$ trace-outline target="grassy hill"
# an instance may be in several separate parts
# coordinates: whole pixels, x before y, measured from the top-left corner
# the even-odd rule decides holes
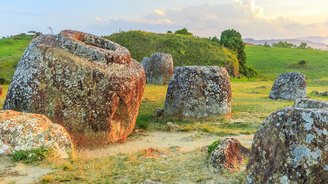
[[[128,31],[114,34],[110,36],[105,37],[129,49],[132,55],[136,60],[141,61],[144,57],[149,56],[154,52],[163,52],[171,54],[173,56],[174,64],[175,66],[198,65],[204,65],[209,66],[213,65],[220,66],[228,66],[230,74],[238,75],[238,70],[239,66],[237,58],[235,54],[231,51],[221,46],[216,42],[211,41],[206,38],[201,38],[188,35],[168,34],[159,34],[140,31]]]
[[[18,35],[8,38],[4,38],[0,39],[0,78],[4,78],[5,80],[9,82],[12,78],[16,66],[24,51],[32,38],[32,36],[26,35]]]
[[[251,66],[261,74],[261,78],[272,80],[275,80],[276,76],[282,73],[292,71],[296,71],[305,74],[310,81],[315,80],[319,82],[325,81],[328,85],[328,51],[323,51],[306,49],[286,48],[274,48],[259,46],[246,46],[247,61],[247,65]]]
[[[166,34],[158,34],[139,31],[130,31],[115,34],[106,37],[128,48],[134,58],[140,61],[146,56],[150,56],[154,52],[167,52],[173,55],[175,66],[194,65],[224,65],[228,63],[232,64],[234,69],[238,69],[238,65],[236,57],[231,51],[222,47],[216,43],[207,39],[184,35]],[[284,72],[293,71],[297,71],[303,73],[307,76],[309,81],[314,81],[323,84],[328,83],[328,51],[311,50],[288,48],[274,48],[259,46],[247,45],[246,50],[247,60],[246,65],[252,67],[261,74],[260,79],[274,80],[276,76]],[[14,72],[16,65],[33,36],[19,35],[8,38],[0,39],[0,77],[10,81]],[[306,64],[299,64],[300,60],[304,60]]]

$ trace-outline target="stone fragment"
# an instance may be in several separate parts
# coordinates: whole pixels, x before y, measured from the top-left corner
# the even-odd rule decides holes
[[[210,159],[210,168],[214,168],[214,170],[219,172],[223,171],[227,169],[232,171],[235,170],[239,169],[244,160],[249,156],[250,150],[241,145],[241,144],[237,139],[233,138],[226,138],[211,152]]]

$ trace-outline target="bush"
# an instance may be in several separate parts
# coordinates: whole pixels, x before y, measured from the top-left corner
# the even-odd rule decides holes
[[[240,73],[244,74],[246,77],[251,78],[257,77],[259,75],[257,71],[251,67],[244,66],[246,67],[242,68],[242,72],[241,70]]]
[[[288,48],[294,48],[297,46],[293,44],[285,41],[280,41],[276,43],[273,43],[272,45],[273,47]]]
[[[263,46],[266,47],[271,47],[271,45],[266,42],[265,42]]]
[[[215,151],[214,150],[221,142],[221,140],[219,139],[215,141],[208,146],[208,153],[210,154],[213,152],[211,151]]]
[[[176,30],[174,34],[188,35],[194,35],[187,30],[189,29],[184,28],[180,30]]]
[[[300,65],[306,65],[307,63],[307,61],[305,60],[301,60],[297,63]]]
[[[23,150],[13,151],[13,153],[9,155],[12,161],[17,162],[22,161],[25,163],[32,163],[37,161],[41,161],[45,159],[49,155],[50,151],[49,148],[41,147],[39,148],[28,150]]]

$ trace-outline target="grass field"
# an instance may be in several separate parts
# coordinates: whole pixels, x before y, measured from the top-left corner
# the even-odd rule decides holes
[[[255,133],[257,129],[266,116],[283,107],[292,106],[292,102],[281,100],[269,100],[268,95],[275,77],[281,73],[289,71],[298,71],[304,73],[308,79],[308,85],[307,92],[309,97],[320,100],[328,101],[328,97],[318,97],[311,94],[312,91],[328,91],[328,52],[312,50],[273,48],[254,46],[246,46],[247,65],[252,66],[261,74],[261,78],[253,79],[232,79],[232,120],[218,119],[203,121],[171,121],[179,127],[177,132],[197,132],[214,135],[219,139],[224,136],[247,135]],[[46,166],[52,165],[54,172],[43,177],[41,183],[139,183],[147,179],[169,183],[192,183],[196,182],[233,183],[241,183],[244,177],[243,171],[232,173],[228,172],[221,175],[210,174],[206,166],[208,162],[208,153],[200,148],[191,152],[184,152],[175,147],[167,149],[157,150],[150,158],[142,151],[131,154],[123,154],[88,160],[81,158],[63,161],[55,160],[37,163]],[[157,108],[163,108],[167,86],[146,85],[145,91],[137,120],[137,128],[142,129],[146,132],[167,131],[167,120],[154,118],[153,111]],[[14,71],[14,67],[21,56],[30,39],[26,37],[8,41],[0,40],[0,76],[10,80]],[[8,85],[3,85],[4,93],[0,98],[0,109],[3,105]],[[306,65],[298,65],[299,60],[306,60]],[[138,134],[133,134],[128,140],[138,138]]]
[[[46,166],[50,165],[56,171],[43,177],[41,183],[57,183],[61,182],[70,183],[139,183],[147,179],[151,179],[154,181],[160,181],[164,183],[184,183],[203,182],[236,183],[242,182],[244,175],[243,171],[232,173],[228,172],[221,175],[217,175],[209,173],[207,168],[208,156],[207,152],[200,149],[195,150],[191,152],[181,152],[178,148],[172,147],[172,148],[161,150],[156,150],[155,156],[149,157],[142,151],[131,154],[123,154],[101,158],[86,160],[79,158],[68,161],[47,161],[39,164]],[[292,102],[281,100],[269,100],[268,95],[273,81],[240,81],[232,80],[233,99],[232,104],[233,114],[233,118],[230,120],[217,119],[212,121],[200,122],[195,121],[191,122],[183,122],[175,121],[174,123],[180,126],[179,131],[195,131],[213,134],[219,139],[223,136],[231,136],[243,134],[247,135],[255,132],[266,116],[278,109],[292,105]],[[162,108],[164,103],[167,86],[161,86],[147,85],[140,109],[137,124],[138,128],[147,128],[146,132],[159,131],[167,131],[166,120],[153,118],[153,112],[156,107]],[[326,90],[328,86],[315,85],[308,87],[308,91],[317,90],[321,91]],[[323,97],[319,98],[308,94],[313,98],[328,101],[328,97]],[[3,103],[4,95],[0,99],[0,103]],[[7,90],[7,85],[3,87]]]
[[[11,80],[17,64],[22,55],[29,43],[32,38],[32,36],[21,35],[17,35],[10,38],[0,39],[0,78],[4,78],[7,82]]]
[[[311,82],[313,81],[328,84],[328,51],[323,51],[307,49],[283,48],[271,48],[260,46],[246,46],[247,60],[247,65],[251,66],[261,74],[261,79],[268,79],[273,80],[280,74],[284,72],[291,71],[295,71],[300,72],[306,75],[308,80]],[[306,65],[299,65],[298,62],[302,60],[306,60]]]

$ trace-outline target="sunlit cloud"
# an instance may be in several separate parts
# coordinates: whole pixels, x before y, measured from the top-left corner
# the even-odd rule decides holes
[[[166,14],[164,10],[159,9],[155,9],[154,12],[157,16],[163,17],[167,15]]]

